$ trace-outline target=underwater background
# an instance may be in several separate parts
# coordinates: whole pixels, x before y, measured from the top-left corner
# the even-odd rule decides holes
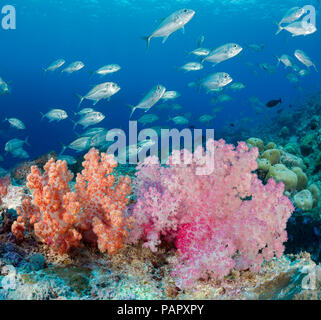
[[[1,123],[2,131],[0,142],[3,146],[11,138],[29,136],[30,147],[25,147],[31,159],[51,150],[61,151],[61,143],[68,144],[76,138],[72,122],[68,120],[49,124],[46,118],[42,122],[40,112],[46,113],[53,108],[65,109],[71,119],[76,118],[73,114],[78,108],[76,93],[83,95],[94,85],[103,81],[96,76],[89,78],[89,71],[93,71],[106,64],[117,63],[123,68],[118,72],[107,76],[104,81],[115,81],[122,89],[109,102],[101,101],[95,109],[107,116],[100,125],[109,129],[116,128],[127,129],[130,111],[126,104],[136,104],[155,84],[162,84],[169,90],[177,90],[182,96],[175,101],[183,107],[180,111],[158,110],[160,119],[152,125],[168,126],[167,117],[191,112],[190,125],[201,129],[204,125],[196,120],[203,114],[211,114],[214,107],[211,103],[212,96],[188,87],[188,83],[198,80],[211,72],[223,71],[229,73],[235,82],[243,82],[247,88],[238,92],[229,92],[233,100],[226,103],[209,126],[215,129],[218,138],[225,123],[234,122],[238,125],[241,119],[248,117],[255,123],[269,124],[270,119],[276,115],[276,109],[264,109],[257,115],[247,100],[252,96],[258,97],[264,104],[269,100],[282,98],[282,109],[287,110],[289,105],[296,106],[310,94],[320,89],[320,74],[313,71],[297,83],[291,83],[285,76],[290,72],[280,65],[275,73],[271,74],[258,66],[262,63],[277,64],[276,56],[286,53],[293,56],[295,49],[305,50],[318,67],[321,38],[319,31],[309,36],[293,37],[286,30],[275,36],[277,22],[289,7],[304,5],[304,1],[189,1],[107,1],[15,1],[17,25],[15,30],[0,30],[2,49],[0,53],[1,77],[11,83],[11,93],[1,97],[1,118],[17,117],[25,123],[27,130],[19,132],[5,123]],[[236,42],[244,48],[240,55],[213,67],[205,61],[203,70],[186,73],[174,69],[198,58],[187,54],[197,47],[197,40],[203,34],[205,38],[204,47],[212,49],[229,42]],[[186,27],[185,36],[179,31],[170,36],[164,46],[159,39],[152,39],[150,49],[146,51],[146,44],[140,37],[150,34],[156,27],[158,20],[183,7],[192,7],[197,13]],[[71,75],[47,72],[44,76],[42,69],[58,58],[63,58],[68,63],[78,60],[84,61],[85,68]],[[2,166],[7,169],[18,161],[8,154]],[[245,47],[251,43],[264,45],[263,52],[256,52]],[[91,102],[86,100],[81,107],[91,107]],[[320,1],[312,1],[316,8],[320,7]],[[138,111],[133,120],[144,114]],[[254,67],[246,66],[249,61]]]
[[[320,209],[321,167],[321,43],[319,16],[321,1],[267,0],[67,0],[29,1],[11,0],[16,12],[16,30],[0,29],[0,299],[321,299],[321,226]],[[114,168],[111,160],[98,152],[106,150],[105,140],[84,156],[93,145],[85,145],[79,153],[71,148],[63,149],[84,134],[77,113],[84,108],[93,108],[106,116],[103,120],[89,125],[87,129],[102,127],[107,130],[119,128],[128,133],[129,120],[138,120],[138,128],[215,129],[217,171],[207,177],[199,177],[168,167],[157,167],[158,176],[149,166],[121,166]],[[278,24],[290,8],[311,5],[316,9],[316,33],[294,37],[286,29],[277,34]],[[143,38],[151,35],[164,18],[183,7],[194,10],[195,14],[185,27],[185,31],[177,30],[163,43],[161,38],[152,38],[148,49]],[[201,46],[212,50],[227,43],[237,43],[243,51],[215,65],[190,53],[199,47],[201,37]],[[165,101],[159,100],[147,113],[138,108],[131,117],[130,105],[136,106],[155,85],[163,85],[167,91],[176,91],[179,97]],[[79,108],[79,96],[84,97],[94,86],[107,81],[115,82],[120,88],[119,92],[93,106],[93,101],[85,99]],[[234,80],[221,91],[207,92],[204,83],[207,76],[217,72],[227,72]],[[102,66],[116,63],[122,69],[102,77],[93,73]],[[294,56],[295,50],[302,50],[310,57],[312,66],[305,65]],[[83,61],[84,67],[70,74],[61,71],[74,61]],[[52,121],[47,113],[53,109],[63,109],[69,116]],[[192,61],[202,63],[201,70],[185,72],[183,66]],[[304,276],[317,271],[319,284],[304,283]],[[52,72],[45,69],[58,59],[65,59],[65,64]],[[221,237],[229,244],[216,251],[216,239]],[[68,164],[53,161],[67,154],[73,157]],[[15,153],[15,147],[28,137],[27,143],[22,146],[26,153]],[[291,64],[287,68],[280,59],[281,55],[289,55]],[[216,218],[221,214],[230,214],[226,221],[210,217],[207,225],[208,212]],[[13,117],[20,120],[26,128],[19,130],[20,123],[8,123]],[[119,216],[113,217],[109,206],[119,208]],[[231,254],[227,249],[233,241],[237,244]],[[235,151],[228,143],[236,144],[243,141]],[[189,243],[190,238],[196,242],[196,251]],[[262,247],[256,248],[256,240],[260,238]],[[153,116],[144,123],[141,116]],[[202,225],[193,231],[193,223]],[[5,83],[10,91],[2,91]],[[51,199],[57,200],[51,208]],[[181,179],[187,183],[174,183]],[[0,8],[8,3],[0,2]]]

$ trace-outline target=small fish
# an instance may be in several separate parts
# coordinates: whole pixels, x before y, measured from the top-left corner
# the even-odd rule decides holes
[[[69,65],[64,69],[60,72],[65,73],[63,72],[71,74],[72,73],[76,72],[80,70],[85,66],[83,62],[81,61],[76,61],[74,62]]]
[[[201,35],[198,39],[197,43],[198,47],[198,48],[202,47],[203,44],[205,40],[205,36],[203,35]]]
[[[22,148],[18,148],[13,150],[12,149],[11,153],[13,157],[21,159],[28,159],[30,157],[28,153]]]
[[[16,118],[5,118],[4,122],[5,121],[8,121],[11,126],[19,130],[23,130],[27,128],[26,127],[22,121]]]
[[[22,148],[24,144],[30,145],[28,141],[29,136],[28,138],[27,136],[25,140],[23,140],[16,138],[9,140],[5,145],[5,151],[8,152],[12,152],[16,149]]]
[[[86,137],[92,137],[99,133],[103,132],[107,129],[100,127],[93,127],[95,128],[90,128],[84,132],[81,136]]]
[[[232,97],[226,94],[222,94],[220,95],[216,98],[212,99],[211,103],[214,104],[222,103],[227,102],[232,100]]]
[[[60,155],[58,158],[58,160],[62,161],[66,161],[68,165],[73,165],[77,163],[77,160],[73,157],[69,155]]]
[[[43,68],[44,73],[48,72],[46,71],[50,71],[52,72],[58,69],[65,64],[66,61],[63,59],[60,59],[56,60],[50,64],[47,68]]]
[[[150,110],[163,96],[166,90],[166,88],[165,87],[161,85],[157,85],[150,90],[139,103],[139,104],[135,106],[129,105],[129,106],[132,110],[130,115],[130,119],[136,109],[144,109],[145,111],[146,112]]]
[[[292,67],[293,65],[293,60],[289,55],[285,54],[283,54],[280,58],[276,56],[276,57],[278,61],[278,65],[282,62],[286,68],[288,67]]]
[[[214,66],[222,62],[232,58],[238,55],[243,49],[242,47],[235,43],[229,43],[215,49],[206,57],[202,60],[202,62],[207,61],[213,63],[213,67]]]
[[[99,123],[105,119],[105,116],[100,112],[94,111],[96,112],[89,113],[84,115],[79,121],[75,122],[74,123],[74,128],[78,125],[82,125],[84,129],[88,127]]]
[[[166,91],[163,95],[161,99],[165,101],[172,100],[179,98],[181,95],[176,91]]]
[[[238,91],[243,89],[247,87],[241,82],[236,82],[232,84],[231,85],[229,88],[234,91]]]
[[[305,12],[305,9],[298,7],[294,7],[290,9],[289,9],[279,23],[277,23],[278,27],[276,34],[277,36],[284,28],[280,25],[285,24],[290,24],[296,21],[302,17]]]
[[[263,63],[259,64],[260,67],[261,68],[266,71],[270,73],[271,74],[277,73],[276,72],[277,70],[275,66],[267,63]]]
[[[95,135],[92,137],[90,145],[92,147],[97,147],[95,148],[101,147],[107,143],[106,138],[107,130],[106,130],[99,132]]]
[[[45,118],[45,117],[49,119],[49,122],[58,121],[64,120],[68,118],[68,115],[66,111],[61,109],[53,109],[51,110],[45,114],[41,113],[42,117],[41,119]]]
[[[117,64],[108,64],[110,65],[106,65],[93,72],[91,72],[91,75],[97,74],[95,75],[105,76],[105,75],[114,73],[120,70],[122,68]]]
[[[298,72],[301,77],[302,77],[306,76],[310,74],[310,71],[305,69],[302,69]]]
[[[309,67],[313,66],[317,72],[319,72],[318,71],[315,64],[314,64],[310,58],[304,51],[300,50],[296,50],[294,54],[297,59],[303,64],[307,67],[309,68]]]
[[[68,146],[62,145],[62,151],[60,152],[60,156],[67,148],[69,148],[78,152],[81,152],[89,149],[90,147],[92,137],[82,137],[80,138],[79,138],[70,143]]]
[[[168,17],[164,19],[155,31],[150,35],[142,38],[147,41],[147,48],[149,48],[150,42],[151,39],[157,37],[162,37],[163,39],[163,43],[165,43],[169,36],[173,33],[180,29],[184,30],[184,26],[192,19],[195,14],[195,11],[188,9],[184,9],[177,11],[172,14]]]
[[[172,110],[177,111],[183,109],[183,107],[179,104],[173,104],[171,107]]]
[[[81,116],[85,114],[90,113],[96,111],[92,108],[84,108],[78,112],[74,112],[74,115],[78,115]]]
[[[9,94],[10,92],[9,84],[6,82],[0,77],[0,96],[3,95]]]
[[[306,23],[308,22],[301,20],[303,21],[300,21],[294,22],[284,27],[280,27],[282,31],[282,29],[284,29],[293,35],[292,36],[292,37],[299,36],[303,35],[304,36],[312,34],[316,32],[318,30],[317,29],[314,24],[310,23]]]
[[[95,105],[100,101],[104,99],[108,99],[109,100],[111,96],[112,96],[119,92],[120,88],[116,83],[110,82],[106,82],[97,85],[92,88],[85,96],[77,95],[80,101],[78,106],[80,106],[85,99],[94,101],[93,105]]]
[[[246,47],[256,52],[260,52],[264,50],[265,45],[263,44],[249,44],[245,46],[248,46]]]
[[[144,125],[145,126],[147,124],[152,123],[158,120],[160,118],[156,115],[152,114],[147,114],[143,115],[143,116],[139,118],[138,122]]]
[[[208,123],[214,119],[215,118],[211,115],[205,114],[206,115],[202,115],[199,119],[200,122],[204,123]]]
[[[266,103],[266,106],[270,108],[274,107],[282,103],[282,99],[281,98],[278,100],[272,100]]]
[[[297,75],[293,73],[289,73],[286,77],[291,83],[295,83],[299,82],[299,80],[297,76],[295,76]]]
[[[138,145],[140,148],[140,150],[144,148],[150,148],[156,144],[156,142],[154,140],[150,139],[146,139],[144,140],[139,142]]]
[[[185,72],[198,71],[202,69],[203,69],[203,65],[201,63],[195,62],[189,62],[182,66],[183,67],[177,68],[180,70],[184,70]]]
[[[208,76],[202,80],[201,81],[199,85],[206,89],[208,93],[209,92],[215,91],[219,90],[227,85],[233,81],[233,80],[229,74],[224,72],[217,72],[219,73],[215,73]]]
[[[172,121],[173,122],[177,125],[182,125],[190,123],[188,122],[190,121],[186,118],[182,116],[175,116],[177,117],[169,118],[168,121]]]
[[[230,127],[235,127],[235,124],[234,123],[230,123]]]
[[[193,55],[201,57],[204,56],[208,56],[210,54],[211,50],[206,48],[202,48],[200,47],[190,52],[189,54],[193,54]]]

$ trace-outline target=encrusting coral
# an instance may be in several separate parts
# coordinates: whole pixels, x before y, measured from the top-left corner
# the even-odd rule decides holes
[[[193,158],[188,151],[174,152],[167,167],[162,167],[156,158],[148,158],[138,167],[137,180],[137,202],[133,210],[135,222],[128,242],[136,243],[141,239],[145,245],[155,252],[163,240],[174,243],[179,253],[173,273],[179,286],[188,287],[200,278],[223,278],[233,269],[258,271],[263,261],[268,261],[275,256],[280,257],[284,250],[283,243],[287,240],[286,223],[294,209],[290,200],[284,194],[284,183],[277,184],[272,178],[264,186],[253,171],[257,169],[258,148],[253,147],[250,151],[245,143],[240,143],[235,150],[233,145],[227,145],[223,139],[215,142],[208,140],[207,149],[213,142],[214,162],[214,171],[208,175],[197,175],[196,170],[202,161],[196,157],[189,165],[171,163],[172,159],[185,156]]]
[[[29,197],[23,200],[22,208],[18,210],[18,220],[12,225],[12,230],[16,237],[21,240],[27,227],[34,227],[35,236],[61,254],[67,252],[72,248],[81,246],[83,242],[97,243],[100,250],[112,254],[122,247],[124,238],[130,225],[130,219],[124,218],[123,213],[128,201],[127,197],[130,192],[130,181],[128,177],[120,178],[117,183],[112,173],[117,164],[113,157],[102,153],[100,158],[98,151],[93,148],[87,154],[83,163],[84,169],[81,174],[77,174],[75,192],[70,192],[69,182],[73,179],[73,174],[69,171],[65,161],[59,161],[49,160],[44,168],[45,172],[43,177],[38,168],[32,166],[27,185],[33,193],[33,198]]]

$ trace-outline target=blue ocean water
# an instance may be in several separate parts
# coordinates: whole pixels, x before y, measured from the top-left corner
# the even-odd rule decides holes
[[[275,74],[269,74],[257,65],[264,62],[276,65],[277,61],[275,57],[285,53],[293,56],[295,49],[304,50],[321,69],[321,38],[319,30],[310,36],[293,37],[286,30],[276,36],[277,25],[288,9],[295,6],[314,5],[317,10],[317,29],[320,24],[319,19],[320,1],[268,0],[193,0],[187,1],[115,0],[64,0],[38,1],[11,0],[16,10],[16,30],[0,30],[0,77],[10,82],[11,93],[0,97],[0,118],[15,117],[23,121],[28,129],[21,131],[9,127],[8,123],[1,121],[0,153],[5,159],[1,166],[8,169],[21,160],[4,153],[4,145],[9,139],[29,137],[30,146],[24,146],[32,159],[54,149],[59,154],[62,143],[67,144],[77,138],[71,120],[49,123],[47,119],[41,120],[40,112],[45,113],[54,107],[68,111],[69,118],[74,119],[73,112],[77,111],[78,99],[74,93],[84,95],[94,85],[104,81],[115,81],[122,89],[108,102],[104,100],[96,105],[95,109],[105,114],[106,118],[99,126],[127,129],[130,111],[126,104],[137,104],[154,85],[162,84],[169,90],[177,90],[182,96],[174,102],[184,106],[180,112],[150,110],[161,118],[154,125],[168,125],[167,117],[192,112],[190,124],[200,129],[205,126],[196,120],[202,115],[211,113],[214,106],[210,102],[214,96],[187,86],[189,82],[196,81],[210,73],[222,71],[230,73],[235,82],[243,82],[247,87],[239,92],[227,92],[234,100],[225,104],[223,109],[211,123],[211,127],[219,131],[227,122],[235,122],[246,116],[269,125],[269,121],[276,113],[276,109],[265,109],[263,115],[256,115],[247,99],[254,95],[264,103],[272,99],[283,98],[282,109],[303,99],[320,88],[320,74],[311,69],[310,75],[300,79],[300,85],[291,83],[285,76],[290,72],[280,65]],[[185,73],[177,71],[176,67],[197,59],[186,54],[197,47],[197,40],[201,34],[205,36],[204,47],[212,49],[229,42],[236,42],[244,48],[240,55],[213,67],[205,61],[203,71]],[[160,38],[152,39],[149,51],[141,37],[151,34],[156,28],[159,20],[182,8],[191,8],[197,13],[186,26],[184,35],[180,30],[171,35],[164,45]],[[62,74],[58,71],[43,75],[42,69],[58,58],[63,58],[69,63],[78,60],[85,62],[85,69],[70,75]],[[97,76],[90,78],[89,72],[109,63],[116,63],[123,67],[120,71],[101,79]],[[254,52],[246,48],[247,43],[265,44],[263,52]],[[254,63],[258,75],[254,75],[246,62]],[[144,112],[137,110],[133,118],[138,119]],[[81,107],[91,107],[92,103],[86,100]],[[71,149],[66,154],[76,155]],[[7,4],[0,0],[0,6]],[[75,130],[81,132],[80,127]]]

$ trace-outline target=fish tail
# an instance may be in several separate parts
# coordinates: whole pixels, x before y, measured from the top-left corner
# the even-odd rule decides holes
[[[318,72],[318,70],[315,64],[313,64],[313,66],[316,72]]]
[[[62,148],[61,153],[60,151],[59,155],[62,155],[68,147],[62,143],[60,141],[59,143],[61,144]]]
[[[41,119],[42,121],[44,119],[45,115],[44,113],[40,112],[41,116],[42,116]]]
[[[89,71],[89,76],[90,74],[89,78],[91,79],[95,73],[95,71]]]
[[[281,61],[279,57],[275,55],[275,57],[277,60],[278,61],[277,66],[278,67]]]
[[[277,35],[284,29],[279,23],[278,24],[277,22],[278,29],[276,33],[274,34]]]
[[[131,113],[129,118],[131,118],[133,114],[136,109],[136,107],[132,105],[128,105],[128,107],[132,109]]]
[[[143,36],[142,39],[147,42],[147,49],[149,49],[150,44],[151,36]]]
[[[78,109],[80,107],[84,99],[84,97],[76,93],[76,95],[79,99],[80,100],[78,105]]]
[[[279,102],[282,103],[282,98],[281,99],[280,97]]]
[[[42,72],[43,70],[42,75],[44,76],[46,74],[47,70],[46,68],[42,68]]]
[[[71,120],[73,123],[74,124],[73,129],[75,129],[78,124],[78,122]]]
[[[28,135],[24,141],[25,144],[29,146],[30,146],[30,145],[29,141],[28,143],[29,137]]]

